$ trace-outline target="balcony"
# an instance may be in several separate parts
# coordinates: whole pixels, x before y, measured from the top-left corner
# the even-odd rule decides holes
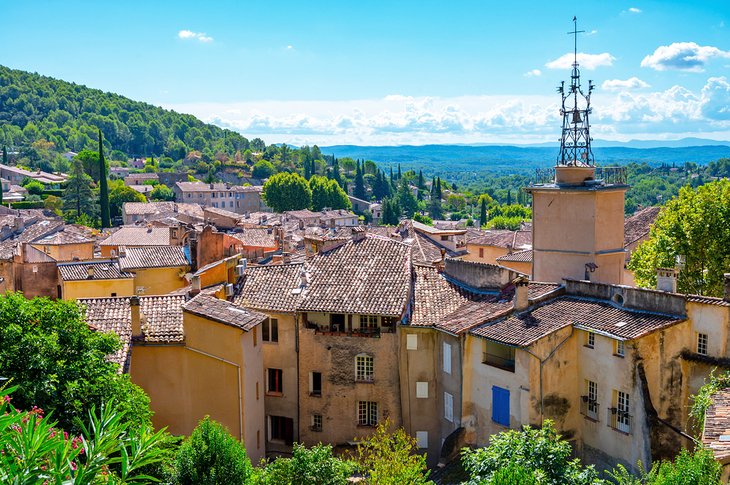
[[[608,426],[619,432],[630,435],[633,421],[633,417],[626,411],[614,407],[608,409]]]
[[[596,401],[591,399],[586,395],[581,396],[580,409],[580,413],[586,418],[597,422],[598,420],[599,405]]]
[[[395,327],[357,328],[349,330],[342,329],[342,326],[338,325],[319,326],[310,324],[307,328],[314,329],[316,334],[322,335],[333,336],[363,337],[378,338],[385,333],[395,333]]]
[[[503,370],[511,372],[515,372],[515,359],[497,355],[486,352],[483,353],[482,363],[488,365],[499,368]]]

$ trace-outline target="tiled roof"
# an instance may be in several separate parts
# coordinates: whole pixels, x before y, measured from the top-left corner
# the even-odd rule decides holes
[[[235,219],[239,219],[243,218],[243,215],[225,209],[213,207],[207,207],[203,208],[203,214],[210,213]]]
[[[617,307],[604,301],[571,297],[561,297],[552,300],[529,311],[513,315],[508,318],[481,326],[470,332],[475,335],[515,346],[528,346],[540,339],[562,328],[571,325],[608,335],[615,338],[630,340],[683,321],[684,317],[629,310]]]
[[[342,219],[349,218],[358,218],[353,212],[346,210],[341,209],[339,210],[331,210],[323,211],[321,217],[322,221]]]
[[[496,261],[515,262],[532,262],[533,252],[531,249],[527,250],[519,251],[496,258]]]
[[[106,261],[93,261],[62,263],[58,263],[58,268],[62,281],[97,280],[122,279],[133,278],[132,274],[121,270],[119,266],[115,261],[108,260]],[[89,269],[93,269],[93,275],[89,278]]]
[[[624,246],[627,246],[640,239],[648,234],[652,225],[656,219],[662,207],[657,207],[649,206],[638,211],[631,216],[625,219],[624,228]]]
[[[276,246],[275,234],[272,230],[264,228],[244,228],[240,233],[233,233],[230,235],[241,241],[245,246],[272,248]]]
[[[39,238],[32,242],[36,244],[49,245],[79,244],[92,242],[94,241],[91,230],[87,227],[74,225],[66,225],[58,231],[48,235]]]
[[[247,331],[249,331],[267,318],[264,314],[254,311],[245,309],[235,304],[210,295],[200,294],[183,305],[184,310],[199,316],[206,318]]]
[[[304,291],[304,297],[298,308],[303,311],[335,312],[359,314],[372,314],[394,316],[400,316],[405,309],[410,287],[410,255],[411,249],[409,245],[376,236],[369,235],[359,241],[350,241],[335,249],[315,255],[309,264],[309,283]]]
[[[459,235],[467,233],[466,229],[460,229],[456,228],[452,229],[442,229],[427,225],[420,222],[413,220],[411,223],[414,229],[421,232],[428,234],[435,235]]]
[[[529,230],[520,230],[516,231],[504,230],[486,230],[484,231],[470,231],[468,236],[467,243],[482,246],[491,246],[505,248],[511,247],[516,250],[532,249],[532,232]]]
[[[234,185],[223,183],[216,183],[212,184],[200,182],[177,182],[176,185],[182,192],[221,192],[225,191],[246,192],[262,192],[262,186],[246,186]]]
[[[323,214],[320,212],[313,212],[307,209],[302,209],[304,210],[286,211],[285,214],[296,219],[301,219],[320,218]]]
[[[710,398],[712,404],[706,409],[704,428],[702,436],[702,443],[712,451],[716,460],[723,461],[730,456],[730,389],[726,388],[712,394]]]
[[[119,253],[119,264],[122,270],[139,269],[158,267],[175,267],[188,266],[190,263],[187,258],[183,247],[179,246],[171,246],[155,246],[133,247],[125,248],[124,253]]]
[[[166,227],[142,227],[124,226],[100,243],[101,246],[165,246],[170,244],[170,230]]]
[[[714,305],[723,306],[730,306],[730,302],[723,299],[724,298],[711,297],[699,295],[687,295],[686,297],[687,301],[697,303]]]
[[[235,297],[234,301],[237,305],[264,311],[283,312],[295,312],[302,295],[291,291],[300,287],[300,277],[304,264],[299,263],[267,266],[248,267],[245,272],[244,284],[239,294]]]
[[[184,341],[182,311],[182,306],[185,301],[185,295],[166,295],[162,296],[139,296],[141,325],[144,337],[144,342],[155,343],[175,343]],[[109,358],[123,366],[123,370],[127,370],[129,362],[129,352],[131,340],[131,316],[130,297],[111,297],[109,298],[91,298],[78,300],[85,308],[85,315],[87,323],[94,329],[105,332],[112,331],[118,334],[123,345],[122,349]]]
[[[22,243],[34,241],[39,238],[57,231],[59,228],[64,226],[64,222],[62,220],[44,219],[33,223],[30,227],[26,227],[21,234],[16,237],[14,241]]]
[[[130,215],[143,215],[172,214],[179,213],[202,218],[203,216],[203,210],[200,205],[189,203],[163,202],[125,202],[123,206],[125,214]]]

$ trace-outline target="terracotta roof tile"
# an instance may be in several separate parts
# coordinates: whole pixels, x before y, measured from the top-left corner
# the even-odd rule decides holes
[[[710,396],[711,404],[707,409],[705,415],[705,422],[702,437],[702,443],[712,451],[716,460],[723,461],[730,456],[730,389],[725,388],[713,394]]]
[[[238,328],[247,332],[262,322],[267,318],[264,314],[254,311],[245,309],[229,301],[220,299],[212,295],[200,294],[183,305],[184,311],[228,325]]]
[[[504,261],[507,262],[532,262],[533,252],[530,248],[530,250],[519,251],[509,254],[495,258],[498,263]]]
[[[697,303],[714,305],[723,306],[730,306],[730,302],[725,300],[722,298],[705,296],[701,295],[687,295],[686,297],[687,301]]]
[[[302,311],[329,312],[400,316],[405,309],[410,290],[410,257],[411,249],[409,245],[376,236],[368,235],[361,240],[348,242],[333,250],[315,255],[308,265],[309,281],[298,309]]]
[[[145,246],[143,247],[133,247],[125,248],[123,253],[120,249],[119,260],[119,265],[122,270],[142,269],[146,268],[165,267],[181,267],[190,265],[184,248],[180,246]]]
[[[170,229],[166,227],[142,227],[124,226],[100,243],[101,246],[165,246],[170,244]]]
[[[300,276],[304,263],[250,267],[246,269],[242,288],[233,300],[237,305],[264,311],[282,312],[291,313],[295,312],[302,295],[291,291],[300,287]]]
[[[84,226],[70,225],[66,225],[58,231],[48,235],[38,238],[33,241],[34,244],[51,245],[79,244],[93,242],[94,238],[92,234],[92,230]]]
[[[529,311],[513,315],[505,319],[481,326],[471,331],[474,335],[516,346],[528,346],[540,339],[564,327],[572,325],[608,335],[615,338],[630,340],[683,321],[685,317],[622,309],[604,301],[572,297],[560,297],[549,301]]]
[[[624,246],[627,246],[640,239],[648,235],[651,227],[658,215],[662,207],[657,207],[649,206],[638,211],[631,216],[625,219],[624,228]]]
[[[134,278],[133,274],[123,271],[115,261],[109,260],[104,261],[91,261],[64,263],[59,263],[58,268],[62,281],[98,280],[121,279]],[[90,278],[90,269],[92,273]]]
[[[242,232],[232,233],[231,236],[241,241],[245,246],[269,248],[276,247],[275,235],[273,230],[265,228],[244,228]]]

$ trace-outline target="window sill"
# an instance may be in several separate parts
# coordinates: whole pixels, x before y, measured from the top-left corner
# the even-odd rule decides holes
[[[600,422],[598,418],[596,416],[595,418],[584,414],[582,415],[584,419],[591,422],[598,423]]]
[[[356,379],[355,382],[357,384],[374,384],[374,379],[370,380],[360,380]]]
[[[265,393],[265,396],[276,397],[281,397],[283,396],[283,392],[272,392],[270,391]]]
[[[357,424],[356,428],[376,428],[377,426],[377,424]]]
[[[322,432],[322,428],[316,428],[312,426],[310,426],[309,429],[310,431],[315,432]]]
[[[584,344],[584,347],[589,349],[593,349],[596,347],[586,344]]]
[[[262,340],[262,343],[267,344],[277,344],[279,343],[277,339],[277,341],[272,341]]]
[[[632,432],[628,431],[624,431],[610,425],[608,427],[620,434],[627,436],[630,436]]]
[[[314,397],[321,398],[322,396],[321,392],[319,393],[310,392],[309,395],[310,397]]]
[[[623,355],[614,353],[613,356],[615,357],[622,358],[622,359],[626,357]]]

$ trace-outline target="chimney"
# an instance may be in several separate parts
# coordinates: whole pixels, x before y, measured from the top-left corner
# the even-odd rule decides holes
[[[724,273],[724,301],[730,303],[730,273]]]
[[[197,271],[198,267],[198,245],[197,232],[193,230],[190,234],[188,241],[188,245],[190,254],[191,272]]]
[[[193,275],[191,281],[191,285],[190,296],[192,297],[200,293],[201,289],[200,275]]]
[[[514,307],[515,311],[523,311],[528,307],[529,303],[528,295],[529,289],[529,279],[525,277],[519,277],[515,282],[515,294]]]
[[[291,254],[287,252],[282,252],[282,263],[285,264],[289,264],[291,261]]]
[[[131,321],[131,325],[132,337],[142,336],[141,320],[140,309],[140,301],[138,296],[135,295],[130,297]]]
[[[88,267],[87,265],[87,279],[93,279],[94,277],[94,267],[93,265],[89,265]]]
[[[673,268],[657,268],[657,290],[661,291],[668,292],[676,293],[677,289],[677,271]]]
[[[367,231],[365,227],[363,226],[356,226],[351,229],[352,239],[355,242],[362,241],[366,236]]]
[[[121,258],[125,258],[126,256],[126,247],[124,246],[119,246],[118,249],[118,257]]]
[[[283,264],[283,255],[281,254],[274,254],[272,257],[271,263],[272,265],[276,265]]]

